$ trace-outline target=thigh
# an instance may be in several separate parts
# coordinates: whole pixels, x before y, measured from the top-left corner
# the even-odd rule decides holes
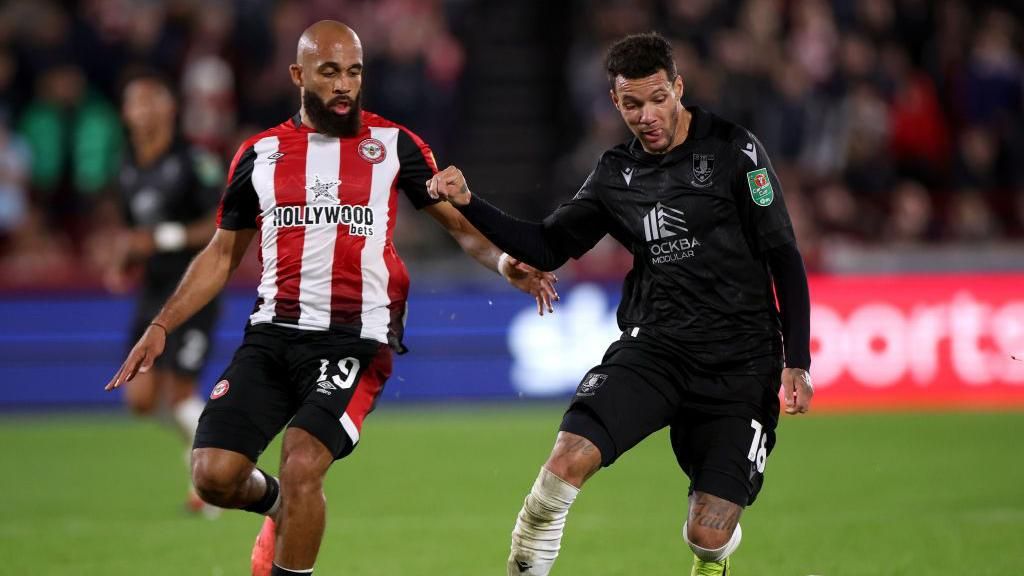
[[[646,437],[670,424],[678,409],[677,385],[671,371],[656,357],[636,349],[611,349],[600,365],[594,367],[583,377],[572,400],[561,430],[587,437],[602,449],[602,465],[607,466]],[[611,446],[602,446],[600,430],[594,437],[582,426],[578,431],[572,422],[585,422],[590,419],[599,422],[607,434],[605,444],[610,439]]]
[[[337,460],[352,452],[359,441],[364,420],[372,410],[392,369],[392,352],[388,346],[374,341],[359,339],[349,336],[325,335],[310,338],[297,353],[292,364],[292,384],[299,392],[302,402],[289,426],[303,429],[321,441]]]
[[[214,387],[200,420],[194,448],[219,448],[242,453],[255,462],[266,447],[294,414],[300,399],[290,387],[286,361],[287,340],[269,327],[257,326],[250,328],[230,364]]]
[[[690,492],[704,492],[745,507],[753,503],[763,485],[767,461],[774,447],[777,412],[773,415],[749,406],[738,406],[731,413],[723,407],[719,412],[711,414],[684,408],[672,424],[670,438],[679,465],[691,480]]]

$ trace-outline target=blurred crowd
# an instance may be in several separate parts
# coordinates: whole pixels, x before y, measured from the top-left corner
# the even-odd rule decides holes
[[[655,28],[672,40],[685,86],[684,103],[705,107],[754,131],[771,154],[810,269],[820,268],[823,253],[845,246],[885,249],[940,243],[981,246],[1024,238],[1024,57],[1019,3],[968,2],[960,0],[581,0],[577,13],[589,15],[577,22],[568,68],[569,84],[582,128],[576,149],[560,165],[564,180],[581,182],[600,152],[623,138],[621,119],[609,105],[603,59],[607,45],[625,33]]]
[[[573,109],[572,130],[550,129],[568,152],[549,166],[562,190],[576,189],[602,151],[626,137],[623,123],[609,101],[602,59],[609,43],[627,33],[657,29],[673,41],[685,88],[684,103],[705,107],[754,131],[773,157],[809,268],[822,270],[823,255],[838,247],[985,246],[1024,239],[1024,136],[1024,41],[1019,3],[946,0],[567,0],[574,16],[554,26],[568,52],[548,59],[563,68],[563,94]],[[220,154],[226,164],[240,140],[293,115],[299,97],[287,74],[300,32],[319,18],[341,18],[358,30],[366,50],[366,107],[417,130],[447,162],[460,162],[446,154],[458,135],[459,99],[473,47],[453,23],[470,7],[485,9],[485,0],[82,0],[7,0],[0,4],[0,287],[90,285],[89,246],[101,246],[113,212],[110,205],[126,144],[119,111],[120,82],[133,67],[159,68],[179,86],[181,131],[188,140]],[[617,275],[630,264],[628,254],[609,244],[601,245],[591,268]],[[544,2],[534,2],[538,18],[544,15]]]
[[[220,155],[227,164],[241,140],[288,119],[298,110],[299,98],[286,69],[294,61],[297,38],[310,23],[322,18],[342,18],[360,33],[369,74],[363,87],[372,100],[372,110],[412,127],[441,151],[446,144],[454,111],[450,108],[464,62],[463,48],[449,31],[442,2],[411,0],[89,0],[61,3],[44,0],[6,0],[0,4],[0,287],[80,286],[93,284],[98,272],[90,265],[90,247],[102,248],[110,229],[118,174],[127,144],[119,113],[121,82],[135,69],[159,70],[178,86],[180,131],[188,141]]]

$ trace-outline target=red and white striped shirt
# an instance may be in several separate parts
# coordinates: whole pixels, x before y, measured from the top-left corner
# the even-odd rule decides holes
[[[324,135],[302,124],[298,116],[245,141],[233,160],[218,214],[218,227],[230,230],[258,228],[262,274],[255,310],[250,317],[251,324],[270,323],[310,330],[344,330],[400,349],[409,283],[408,273],[392,242],[397,208],[397,192],[400,188],[418,209],[433,203],[426,191],[425,182],[438,170],[430,148],[408,129],[368,112],[362,112],[362,129],[355,137],[337,138]]]

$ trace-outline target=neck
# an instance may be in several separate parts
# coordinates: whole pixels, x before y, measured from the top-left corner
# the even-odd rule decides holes
[[[168,150],[173,140],[173,130],[159,128],[140,137],[136,137],[132,139],[136,156],[136,160],[139,165],[144,166],[152,163]]]
[[[301,105],[300,110],[300,118],[301,122],[304,126],[317,130],[315,125],[307,113],[305,107]]]

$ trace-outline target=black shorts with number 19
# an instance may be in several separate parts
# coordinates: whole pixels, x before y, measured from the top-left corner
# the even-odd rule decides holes
[[[337,459],[349,455],[358,443],[364,419],[372,409],[392,369],[392,352],[387,345],[350,334],[304,330],[267,324],[248,325],[242,344],[213,390],[200,420],[194,444],[195,448],[213,447],[242,453],[255,463],[273,438],[287,425],[305,430],[320,440]]]
[[[747,507],[753,503],[763,483],[766,462],[775,444],[775,429],[778,422],[780,374],[713,373],[678,355],[624,335],[623,339],[610,345],[601,363],[590,370],[583,378],[561,424],[560,430],[583,436],[600,448],[603,466],[608,466],[649,435],[670,426],[670,439],[678,464],[691,480],[690,492],[701,491]]]

